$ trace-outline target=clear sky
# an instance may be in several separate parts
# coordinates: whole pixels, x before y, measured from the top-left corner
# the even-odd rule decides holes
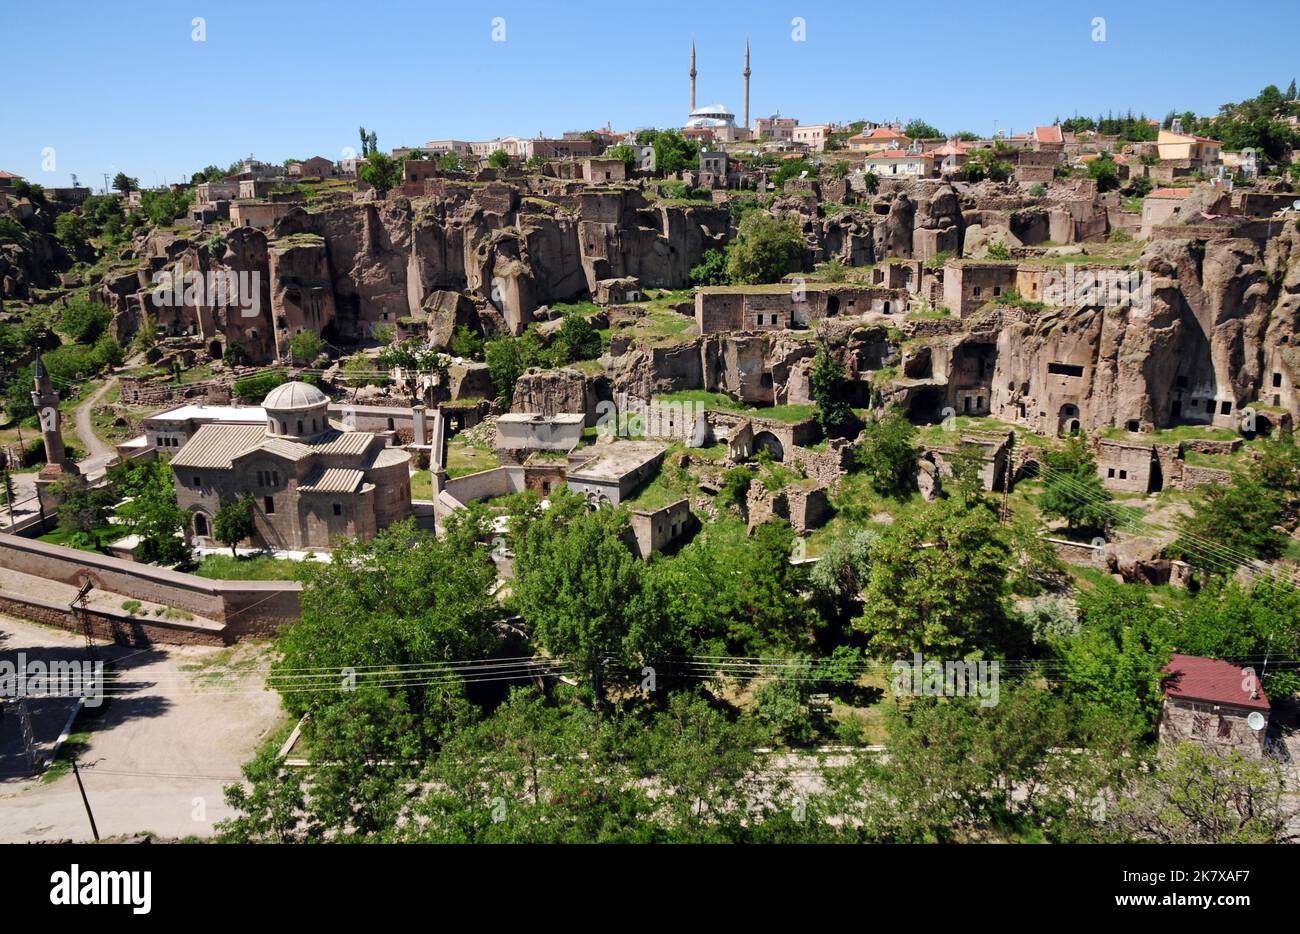
[[[698,51],[698,104],[724,103],[740,115],[744,40],[752,46],[751,118],[777,111],[805,122],[923,118],[946,132],[1018,130],[1072,115],[1130,109],[1160,118],[1170,109],[1211,113],[1272,83],[1284,88],[1300,69],[1300,13],[1296,0],[1257,0],[1241,6],[1198,0],[1030,0],[906,2],[791,0],[605,2],[477,0],[362,0],[301,2],[226,0],[0,0],[4,55],[0,123],[0,167],[44,185],[103,184],[103,174],[124,170],[145,185],[181,180],[211,162],[224,166],[249,152],[270,162],[321,154],[334,158],[358,143],[358,126],[376,131],[381,150],[443,138],[470,140],[581,129],[682,125],[688,109],[689,43],[694,35]],[[206,41],[193,41],[194,17],[205,18]],[[1093,41],[1096,17],[1105,18],[1105,41]],[[495,17],[504,19],[504,41],[492,41]],[[795,41],[796,17],[804,21],[804,41]]]

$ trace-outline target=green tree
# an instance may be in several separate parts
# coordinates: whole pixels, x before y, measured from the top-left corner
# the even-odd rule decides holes
[[[1038,504],[1044,515],[1065,520],[1069,529],[1100,529],[1112,515],[1110,504],[1112,496],[1103,486],[1090,445],[1082,432],[1068,436],[1060,447],[1044,451],[1042,457],[1044,490],[1038,499]]]
[[[952,475],[945,485],[945,491],[968,503],[981,500],[985,491],[982,473],[985,467],[985,453],[980,445],[962,440],[945,458]]]
[[[306,797],[303,786],[304,775],[300,770],[285,766],[274,749],[264,749],[240,769],[249,787],[239,782],[224,787],[224,797],[228,806],[236,812],[235,816],[218,822],[216,828],[218,840],[229,843],[299,843],[318,838],[305,823]]]
[[[488,166],[495,168],[506,168],[510,163],[510,158],[504,149],[496,149],[491,152],[488,157]]]
[[[62,330],[75,342],[83,344],[94,344],[108,328],[112,321],[112,312],[105,305],[82,298],[73,297],[68,300],[61,313],[60,321]]]
[[[1161,669],[1168,663],[1173,634],[1165,614],[1138,588],[1121,586],[1108,580],[1078,596],[1082,626],[1077,635],[1060,640],[1055,646],[1061,662],[1056,668],[1064,695],[1077,699],[1090,717],[1113,719],[1130,742],[1151,735],[1163,702]]]
[[[651,584],[663,623],[662,643],[689,654],[789,655],[810,648],[814,626],[821,622],[803,594],[807,587],[807,569],[790,563],[795,537],[789,523],[783,520],[764,522],[747,535],[744,523],[731,519],[709,524],[675,556],[651,564]]]
[[[560,493],[559,509],[553,496],[551,508],[535,518],[521,532],[515,548],[515,575],[511,602],[529,626],[540,647],[566,661],[592,690],[598,707],[604,703],[608,664],[630,668],[654,641],[651,629],[654,616],[644,588],[644,565],[626,546],[627,514],[616,510],[586,510],[577,496]]]
[[[798,226],[789,220],[773,216],[763,212],[754,211],[745,215],[739,227],[736,238],[727,249],[727,275],[730,280],[737,283],[756,284],[777,282],[798,263],[806,247]]]
[[[138,190],[139,186],[138,179],[127,176],[124,172],[119,171],[114,177],[111,186],[125,196],[134,190]]]
[[[637,151],[631,146],[627,144],[619,144],[608,149],[605,153],[605,157],[609,158],[618,159],[624,162],[626,170],[630,172],[635,168],[637,161]]]
[[[847,378],[844,367],[829,354],[825,346],[819,346],[810,376],[811,395],[817,406],[817,420],[825,433],[834,434],[843,428],[853,413],[843,393]]]
[[[237,499],[222,501],[213,519],[213,532],[218,541],[231,547],[232,557],[237,556],[236,547],[239,542],[249,539],[256,533],[256,525],[254,515],[254,501],[251,493],[245,493]]]
[[[312,331],[303,330],[294,335],[290,341],[290,356],[293,363],[298,366],[305,366],[313,362],[324,350],[325,342],[319,335]]]
[[[853,624],[867,636],[870,648],[881,657],[894,657],[919,652],[950,658],[967,657],[974,653],[996,653],[1015,648],[1022,641],[1004,608],[1010,552],[993,514],[988,508],[942,499],[908,510],[884,531],[871,556],[871,571],[863,597],[863,613]]]
[[[1270,760],[1248,759],[1236,750],[1208,749],[1198,743],[1177,743],[1169,755],[1161,758],[1151,772],[1138,778],[1117,801],[1108,827],[1122,838],[1169,844],[1210,843],[1214,844],[1281,843],[1296,841],[1294,790],[1281,765]]]
[[[451,150],[441,155],[437,161],[439,169],[445,172],[459,172],[464,171],[464,165],[460,156]]]
[[[564,318],[552,344],[557,364],[562,365],[576,361],[595,359],[601,355],[602,345],[600,334],[592,325],[588,319],[578,314],[567,314]]]
[[[118,508],[117,513],[122,520],[126,531],[139,537],[138,556],[141,561],[171,565],[187,560],[191,553],[183,535],[187,517],[177,504],[173,475],[170,466],[164,461],[155,461],[141,474],[138,488],[133,491],[131,500]]]
[[[690,270],[690,281],[693,286],[716,286],[729,284],[727,273],[727,264],[726,255],[722,250],[710,249],[704,252],[700,263]]]
[[[384,153],[372,152],[366,157],[366,162],[362,164],[359,170],[360,177],[382,195],[401,184],[403,171],[402,165]]]
[[[412,520],[390,526],[369,542],[351,541],[333,549],[328,564],[310,563],[299,620],[287,628],[276,643],[282,659],[272,668],[272,684],[290,684],[297,689],[283,694],[285,705],[295,716],[337,701],[344,670],[357,670],[359,686],[371,681],[403,696],[431,746],[470,716],[457,666],[439,667],[447,663],[484,658],[500,644],[494,628],[502,613],[490,593],[497,572],[489,550],[478,543],[485,530],[467,516],[452,522],[442,540],[417,528]],[[394,677],[407,667],[427,676],[412,678]],[[304,672],[326,672],[318,681],[296,677]]]
[[[911,119],[903,129],[903,134],[913,140],[936,139],[943,137],[943,133],[935,127],[920,119]]]
[[[669,129],[657,132],[653,141],[656,169],[661,176],[666,177],[682,171],[695,168],[698,161],[699,146],[683,138],[679,130]]]
[[[855,456],[858,466],[866,472],[875,490],[883,495],[906,496],[910,490],[919,454],[915,444],[916,428],[907,419],[900,408],[893,407],[881,416],[868,420],[858,440]]]
[[[1088,163],[1088,174],[1096,182],[1098,192],[1104,192],[1116,189],[1120,184],[1119,174],[1117,165],[1109,152],[1103,152],[1095,159]]]
[[[1182,518],[1178,524],[1179,535],[1168,550],[1170,554],[1185,561],[1203,573],[1213,576],[1230,574],[1241,564],[1254,560],[1272,560],[1284,554],[1288,538],[1280,526],[1284,516],[1284,495],[1279,489],[1266,487],[1252,471],[1235,474],[1227,484],[1206,485],[1196,491],[1191,514]]]

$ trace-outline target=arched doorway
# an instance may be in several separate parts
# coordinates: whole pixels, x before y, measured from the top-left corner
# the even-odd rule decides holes
[[[1058,435],[1073,434],[1080,430],[1079,410],[1076,405],[1067,403],[1060,408],[1058,416]]]
[[[754,436],[753,447],[755,454],[766,452],[776,461],[783,461],[784,453],[783,445],[775,435],[768,431],[762,431]]]
[[[201,512],[196,512],[193,521],[193,529],[195,537],[208,537],[210,533],[210,525],[207,515]]]
[[[209,353],[213,360],[217,360],[222,359],[223,351],[222,343],[218,340],[213,339],[208,346]]]

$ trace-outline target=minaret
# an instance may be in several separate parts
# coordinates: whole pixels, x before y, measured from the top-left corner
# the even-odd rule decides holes
[[[696,57],[695,42],[692,38],[691,49],[690,86],[690,113],[694,113],[696,106]]]
[[[750,77],[751,73],[750,64],[750,51],[748,38],[746,38],[745,65],[743,74],[744,78],[744,128],[748,129],[750,125],[749,107],[750,99]]]
[[[44,442],[47,466],[62,467],[67,459],[65,446],[61,434],[61,414],[58,407],[59,395],[54,389],[43,361],[43,357],[38,356],[35,363],[34,374],[34,390],[31,395],[32,401],[36,410]]]

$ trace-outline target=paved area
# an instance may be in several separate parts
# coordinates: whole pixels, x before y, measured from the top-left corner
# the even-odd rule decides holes
[[[97,651],[114,657],[120,680],[112,698],[99,710],[83,712],[74,725],[72,743],[101,836],[151,831],[166,837],[211,836],[214,822],[231,815],[221,796],[223,787],[240,778],[240,769],[267,735],[286,721],[277,694],[264,688],[268,656],[265,645],[242,645],[230,648],[160,646],[147,649],[102,645]],[[16,725],[6,716],[0,738],[0,821],[0,843],[70,838],[79,842],[92,837],[75,779],[70,772],[34,779],[12,774]],[[71,633],[0,617],[0,652],[84,655],[84,640]],[[68,705],[41,712],[38,740],[50,745],[61,729]]]

